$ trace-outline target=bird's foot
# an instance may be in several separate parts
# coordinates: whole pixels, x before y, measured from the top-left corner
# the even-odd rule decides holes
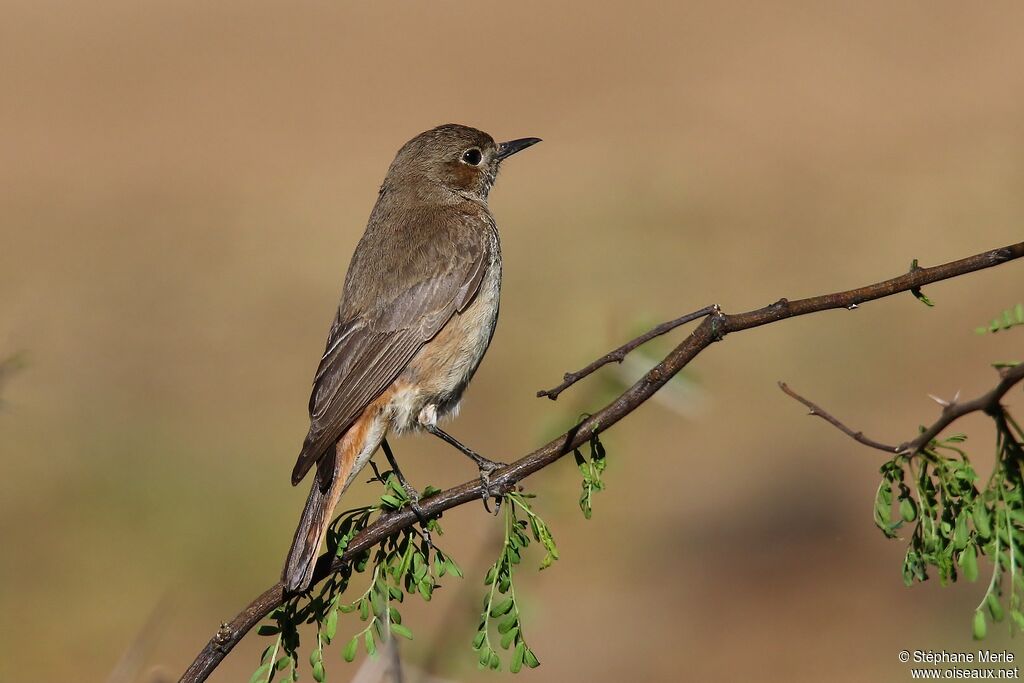
[[[482,490],[481,494],[484,507],[490,514],[491,510],[488,501],[493,496],[496,502],[493,514],[498,515],[503,497],[503,493],[500,488],[491,484],[490,475],[495,471],[505,466],[505,463],[492,461],[476,454],[474,459],[478,465]]]
[[[506,466],[506,463],[489,460],[463,444],[449,434],[437,427],[436,422],[436,413],[432,410],[424,409],[419,418],[421,424],[429,433],[440,438],[474,461],[478,466],[482,488],[482,497],[485,509],[491,513],[488,501],[491,496],[495,497],[497,502],[494,514],[498,513],[503,494],[501,487],[492,485],[490,481],[490,475],[495,471]]]

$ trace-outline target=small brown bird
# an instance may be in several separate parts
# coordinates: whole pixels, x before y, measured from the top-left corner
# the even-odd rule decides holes
[[[419,134],[399,150],[386,175],[365,232],[355,250],[345,280],[343,293],[315,379],[309,406],[311,425],[291,477],[294,486],[317,464],[316,476],[286,561],[282,579],[290,592],[303,591],[309,587],[318,550],[339,498],[381,445],[423,521],[415,491],[403,478],[385,439],[388,433],[422,429],[445,440],[478,463],[486,497],[489,473],[500,466],[466,447],[436,426],[439,419],[456,413],[463,392],[476,371],[491,341],[498,313],[502,263],[498,232],[487,202],[502,160],[540,141],[536,138],[524,138],[497,144],[489,134],[466,126],[447,124]]]

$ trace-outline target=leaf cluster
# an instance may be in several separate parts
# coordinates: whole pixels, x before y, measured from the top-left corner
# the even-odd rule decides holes
[[[265,650],[250,683],[293,683],[299,679],[299,626],[313,624],[317,638],[308,658],[313,680],[321,683],[326,680],[326,650],[337,638],[340,616],[353,613],[364,626],[346,641],[340,653],[345,661],[353,662],[361,648],[371,657],[390,636],[414,637],[398,610],[407,595],[417,595],[428,602],[443,576],[464,577],[455,560],[435,546],[431,537],[444,534],[437,520],[431,518],[424,529],[413,527],[402,529],[374,547],[360,553],[320,584],[316,593],[293,597],[269,616],[272,621],[261,626],[258,633],[276,639]],[[500,554],[485,576],[486,593],[474,645],[480,667],[497,671],[503,666],[498,648],[512,652],[507,665],[512,672],[539,666],[539,659],[526,642],[513,577],[526,549],[535,542],[545,551],[538,568],[545,569],[560,557],[549,525],[531,508],[532,495],[516,489],[501,496],[499,509],[503,510],[503,538]],[[336,557],[342,557],[351,542],[380,516],[391,514],[412,502],[393,471],[379,472],[371,461],[375,477],[384,489],[376,504],[348,510],[333,521],[327,533],[327,549]],[[586,518],[590,519],[592,493],[603,490],[606,451],[596,434],[590,438],[588,457],[576,448],[575,457],[584,481],[579,504]],[[343,598],[355,574],[368,577],[366,590],[350,601]],[[439,489],[427,486],[421,497],[433,496]]]
[[[574,449],[575,462],[582,474],[582,488],[579,505],[585,518],[590,519],[592,515],[592,497],[595,492],[604,491],[605,485],[602,476],[607,464],[605,449],[598,436],[595,432],[589,441],[589,458],[585,457],[580,448]]]
[[[345,661],[352,662],[361,648],[371,655],[393,635],[411,639],[413,633],[403,624],[398,605],[403,603],[406,595],[417,595],[429,602],[441,578],[448,575],[462,578],[462,571],[450,556],[438,549],[424,531],[413,526],[401,530],[378,545],[361,553],[340,571],[324,580],[315,595],[297,596],[271,614],[272,624],[265,624],[258,629],[261,635],[276,636],[275,643],[264,650],[259,667],[251,678],[251,683],[270,683],[279,672],[287,671],[281,683],[292,683],[298,680],[299,624],[314,624],[317,639],[309,657],[312,679],[320,683],[326,680],[325,649],[336,639],[340,615],[354,614],[365,626],[346,641],[341,653]],[[333,522],[327,534],[328,549],[340,557],[351,541],[372,522],[376,515],[388,514],[409,503],[408,496],[392,471],[378,476],[385,489],[377,504],[346,511]],[[368,577],[368,587],[357,597],[349,602],[342,599],[355,573]],[[436,518],[427,522],[427,531],[437,535],[444,535]],[[424,497],[436,493],[439,489],[426,487]]]
[[[496,631],[500,647],[505,650],[513,649],[508,670],[517,674],[524,665],[530,668],[539,666],[539,660],[527,644],[523,633],[520,606],[513,581],[515,569],[521,562],[523,551],[535,540],[546,550],[539,569],[545,569],[558,559],[558,551],[549,528],[542,518],[534,512],[528,501],[532,496],[519,492],[512,492],[503,496],[504,530],[502,548],[496,561],[489,569],[485,577],[485,585],[490,587],[484,599],[478,630],[473,642],[480,668],[501,670],[501,659],[490,636]]]
[[[987,482],[981,483],[963,446],[967,437],[962,434],[934,440],[915,454],[899,454],[881,467],[882,481],[875,496],[874,522],[888,538],[898,538],[898,529],[913,525],[902,570],[904,582],[908,585],[929,579],[929,570],[934,570],[944,585],[961,577],[971,582],[978,580],[980,557],[988,557],[993,567],[989,585],[974,615],[973,633],[976,640],[986,636],[988,618],[1002,622],[1007,608],[1011,618],[1011,629],[1024,630],[1024,614],[1021,601],[1024,585],[1021,563],[1024,556],[1024,433],[1008,412],[1001,408],[991,414],[997,433],[996,467]]]

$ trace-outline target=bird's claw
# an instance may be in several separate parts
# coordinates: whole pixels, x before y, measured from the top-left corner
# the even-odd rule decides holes
[[[478,462],[481,484],[481,493],[483,504],[488,513],[492,512],[488,503],[489,499],[493,496],[495,499],[495,508],[492,514],[496,515],[499,513],[503,496],[500,487],[492,486],[490,479],[490,474],[504,466],[502,463],[482,459]]]

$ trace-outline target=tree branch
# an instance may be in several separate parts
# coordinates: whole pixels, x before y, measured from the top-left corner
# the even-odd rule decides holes
[[[1001,381],[991,390],[978,398],[964,403],[952,402],[944,406],[939,419],[913,439],[896,446],[886,445],[866,437],[860,432],[855,432],[819,406],[800,395],[783,382],[778,382],[782,391],[810,409],[810,415],[821,417],[861,444],[894,454],[914,455],[926,446],[951,424],[964,416],[974,412],[983,412],[994,416],[999,410],[1001,400],[1012,387],[1024,380],[1024,362],[1001,372]]]
[[[589,364],[585,367],[575,372],[565,373],[562,383],[553,389],[537,391],[537,397],[547,397],[555,401],[561,392],[605,365],[613,363],[621,363],[630,352],[654,338],[662,335],[688,322],[713,314],[721,313],[717,304],[708,306],[699,310],[661,324],[642,335],[637,337]]]
[[[781,390],[808,408],[810,416],[819,416],[858,442],[869,447],[895,454],[899,452],[899,447],[887,445],[873,440],[865,436],[862,432],[853,430],[816,404],[798,394],[785,383],[780,381],[778,384]]]
[[[955,403],[945,406],[939,419],[913,440],[900,445],[899,452],[905,454],[911,455],[915,454],[929,443],[943,430],[955,421],[972,412],[982,411],[990,415],[995,414],[999,407],[1002,397],[1016,384],[1024,380],[1024,362],[1008,369],[1002,373],[1002,379],[996,387],[986,394],[966,403]]]
[[[791,301],[784,298],[771,305],[749,312],[725,316],[713,305],[677,320],[684,322],[706,315],[712,324],[719,339],[726,334],[794,317],[826,310],[843,308],[854,311],[862,303],[907,291],[919,290],[925,285],[995,266],[1021,257],[1024,247],[1022,242],[930,268],[922,268],[914,264],[908,273],[879,283],[841,292]],[[623,356],[645,342],[676,327],[671,321],[627,343],[575,373],[567,373],[562,384],[551,389],[539,391],[537,395],[554,398],[566,388],[606,364],[620,360],[619,353]],[[709,308],[715,311],[705,313]],[[660,328],[667,328],[656,334]]]
[[[934,267],[916,269],[904,275],[861,288],[789,302],[785,298],[763,308],[740,314],[726,315],[715,309],[666,357],[612,402],[554,440],[491,474],[491,483],[508,492],[521,480],[547,466],[589,440],[592,435],[602,433],[640,406],[707,347],[730,333],[814,312],[839,308],[853,308],[862,303],[918,288],[938,281],[995,266],[1024,256],[1023,242]],[[283,603],[286,597],[281,583],[277,583],[258,597],[229,622],[225,623],[198,655],[181,679],[182,683],[203,682],[252,627]],[[377,520],[353,539],[341,558],[320,557],[313,575],[314,585],[365,550],[378,544],[393,534],[417,523],[417,516],[407,507]],[[421,500],[420,505],[427,516],[434,517],[447,510],[481,498],[481,484],[477,478]]]

